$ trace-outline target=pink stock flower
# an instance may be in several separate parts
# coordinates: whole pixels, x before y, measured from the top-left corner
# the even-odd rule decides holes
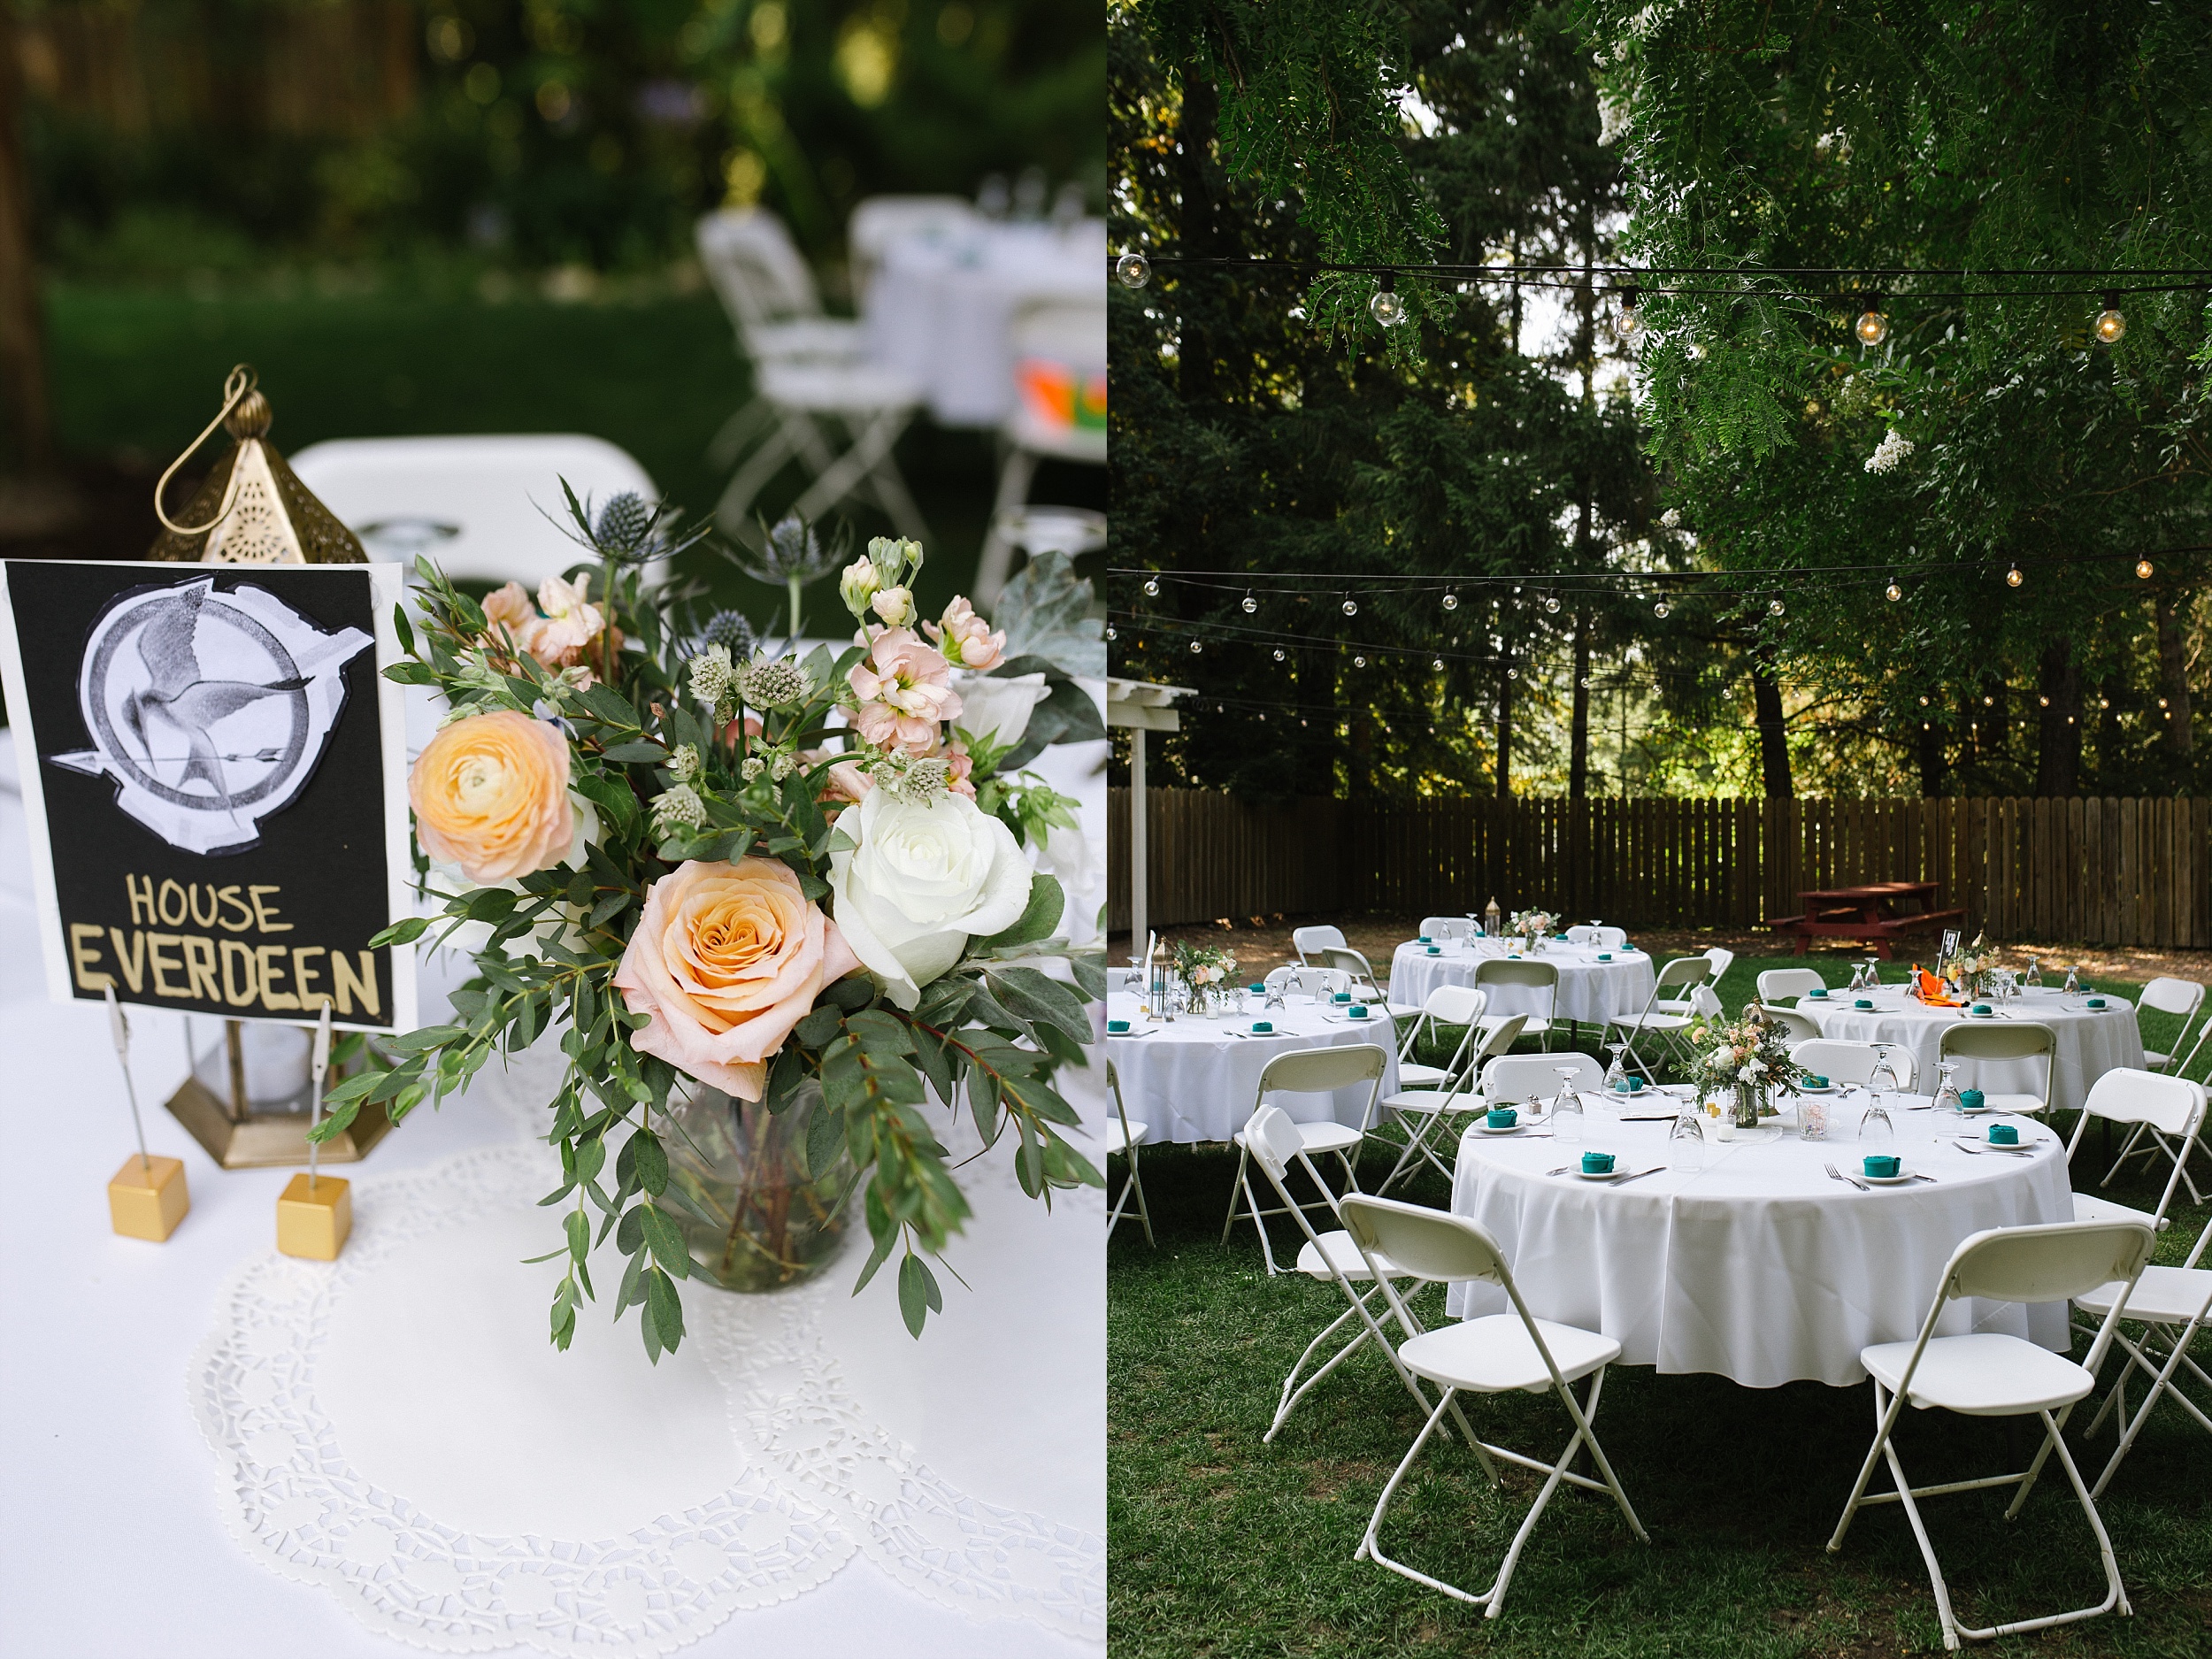
[[[1003,660],[1006,635],[1003,631],[992,632],[987,622],[976,614],[965,596],[956,596],[943,613],[941,624],[924,624],[949,663],[979,672],[990,670]]]
[[[973,762],[965,745],[955,740],[947,746],[946,756],[949,764],[948,787],[953,792],[974,798],[977,792],[972,778]]]
[[[513,649],[529,653],[541,621],[527,594],[519,582],[511,580],[485,597],[481,604],[491,636],[497,640],[503,636]]]
[[[858,803],[874,786],[873,781],[854,761],[839,761],[830,767],[826,776],[827,789],[825,798],[849,803]]]
[[[909,629],[893,627],[875,635],[869,657],[853,667],[848,680],[861,700],[854,716],[855,726],[862,739],[875,748],[917,756],[926,755],[936,749],[941,724],[960,715],[962,700],[949,684],[950,664]]]

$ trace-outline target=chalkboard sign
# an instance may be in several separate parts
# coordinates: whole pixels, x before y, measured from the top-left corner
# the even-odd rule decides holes
[[[402,590],[398,565],[261,566],[0,561],[0,660],[26,807],[49,988],[56,1000],[102,1000],[110,986],[123,1002],[231,1018],[311,1022],[327,1002],[336,1025],[391,1033],[414,1025],[413,949],[370,949],[369,939],[411,910],[402,692],[378,672],[399,657],[390,616]]]

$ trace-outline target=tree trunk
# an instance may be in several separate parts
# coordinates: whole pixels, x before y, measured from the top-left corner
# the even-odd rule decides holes
[[[33,258],[28,181],[24,169],[19,33],[11,9],[0,5],[0,409],[4,411],[14,464],[26,471],[42,470],[52,459],[51,426],[47,397],[40,315]]]
[[[1498,672],[1495,779],[1497,797],[1503,799],[1511,795],[1510,776],[1514,681],[1510,675],[1510,661],[1501,663]]]
[[[2160,659],[2162,694],[2168,706],[2160,711],[2166,750],[2176,760],[2187,761],[2193,755],[2192,707],[2187,680],[2187,665],[2182,626],[2183,607],[2177,606],[2170,591],[2162,590],[2154,603],[2157,647]]]
[[[1210,81],[1193,76],[1185,78],[1179,134],[1180,147],[1175,169],[1179,201],[1178,222],[1179,252],[1187,258],[1203,259],[1216,253],[1212,195],[1207,175],[1217,126],[1218,95]],[[1215,278],[1201,276],[1178,283],[1179,306],[1179,393],[1187,403],[1211,402],[1214,395],[1214,356],[1200,311],[1213,291]]]
[[[1756,723],[1759,731],[1763,792],[1770,798],[1790,798],[1793,794],[1784,710],[1778,680],[1774,676],[1770,660],[1762,653],[1754,655],[1751,668]]]
[[[1588,618],[1578,618],[1573,644],[1573,678],[1571,710],[1570,775],[1570,799],[1579,801],[1588,795],[1590,695],[1587,682],[1590,676],[1591,657]]]
[[[2041,704],[2035,795],[2041,797],[2070,796],[2078,793],[2081,752],[2079,666],[2073,660],[2070,640],[2061,639],[2046,648],[2040,659],[2039,680]]]
[[[1932,720],[1923,719],[1917,735],[1917,756],[1921,793],[1924,798],[1935,798],[1943,795],[1947,771],[1943,735]]]

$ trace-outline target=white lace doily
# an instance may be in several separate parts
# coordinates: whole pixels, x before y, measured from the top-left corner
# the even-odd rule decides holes
[[[265,1253],[234,1273],[188,1377],[193,1410],[216,1456],[226,1523],[246,1551],[284,1576],[324,1586],[367,1627],[434,1651],[647,1655],[679,1649],[741,1611],[803,1594],[860,1550],[911,1590],[979,1618],[1026,1620],[1080,1640],[1104,1641],[1103,1494],[1008,1478],[1003,1466],[967,1454],[1004,1428],[998,1402],[970,1394],[966,1411],[914,1417],[895,1367],[956,1364],[964,1335],[1003,1330],[1048,1346],[1068,1336],[1045,1321],[1036,1276],[991,1272],[1001,1256],[1033,1256],[1041,1235],[1083,1261],[1102,1228],[1103,1202],[1087,1192],[1048,1217],[1014,1188],[1005,1148],[960,1172],[978,1214],[954,1259],[976,1292],[946,1280],[947,1315],[915,1346],[889,1309],[850,1306],[851,1253],[812,1286],[765,1299],[685,1287],[690,1340],[655,1371],[628,1322],[611,1328],[589,1304],[570,1355],[552,1356],[542,1325],[557,1263],[525,1270],[517,1262],[560,1243],[556,1214],[534,1206],[558,1180],[549,1148],[520,1139],[411,1171],[354,1175],[355,1233],[340,1262],[325,1265]],[[462,1110],[491,1106],[526,1130],[542,1126],[546,1059],[534,1054],[480,1079]],[[1102,1307],[1098,1415],[1061,1424],[1060,1464],[1079,1444],[1103,1450]],[[592,1263],[604,1298],[621,1271],[610,1248]],[[703,1376],[719,1386],[711,1419],[699,1400]],[[688,1434],[693,1456],[670,1454],[666,1436]]]

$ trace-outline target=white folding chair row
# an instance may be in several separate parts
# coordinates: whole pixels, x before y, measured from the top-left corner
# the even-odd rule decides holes
[[[1379,1044],[1356,1044],[1295,1050],[1273,1056],[1263,1068],[1256,1090],[1254,1112],[1274,1093],[1332,1094],[1341,1089],[1368,1084],[1368,1096],[1356,1129],[1332,1119],[1296,1125],[1303,1150],[1310,1156],[1333,1153],[1343,1168],[1348,1190],[1357,1191],[1355,1154],[1373,1120],[1382,1080],[1391,1056]],[[1285,1210],[1261,1208],[1248,1179],[1250,1152],[1247,1130],[1240,1130],[1232,1137],[1240,1152],[1222,1238],[1225,1244],[1237,1220],[1240,1198],[1258,1231],[1269,1276],[1278,1273],[1264,1217]],[[1333,1215],[1335,1207],[1326,1187],[1317,1181],[1320,1208]],[[1292,1208],[1308,1211],[1316,1206],[1313,1200]]]
[[[1138,1151],[1149,1132],[1147,1123],[1128,1119],[1117,1068],[1110,1060],[1107,1064],[1107,1079],[1115,1104],[1115,1118],[1105,1126],[1103,1136],[1105,1152],[1109,1157],[1118,1153],[1125,1155],[1128,1164],[1128,1176],[1110,1212],[1108,1232],[1110,1240],[1133,1194],[1148,1244],[1156,1245],[1141,1184]]]
[[[1472,1087],[1487,1062],[1494,1067],[1524,1033],[1525,1016],[1511,1015],[1484,1021],[1469,1033],[1477,1044],[1456,1075],[1445,1087],[1400,1091],[1386,1098],[1381,1105],[1405,1133],[1406,1141],[1394,1165],[1378,1189],[1385,1193],[1421,1158],[1449,1181],[1454,1172],[1438,1153],[1434,1141],[1449,1129],[1451,1117],[1485,1109]]]
[[[1615,1339],[1535,1317],[1525,1304],[1499,1243],[1470,1218],[1384,1198],[1348,1194],[1339,1208],[1342,1223],[1407,1338],[1394,1356],[1417,1398],[1417,1378],[1435,1384],[1443,1392],[1379,1498],[1355,1555],[1498,1617],[1519,1558],[1541,1514],[1563,1481],[1610,1495],[1637,1540],[1650,1541],[1594,1431],[1605,1370],[1622,1352]],[[1492,1486],[1502,1486],[1497,1463],[1503,1460],[1546,1476],[1488,1590],[1472,1593],[1386,1555],[1379,1543],[1380,1530],[1390,1502],[1448,1410],[1453,1413]],[[1558,1458],[1549,1463],[1483,1440],[1473,1433],[1458,1405],[1460,1395],[1540,1392],[1550,1389],[1573,1424],[1573,1433]],[[1430,1282],[1485,1281],[1502,1288],[1514,1310],[1466,1320],[1432,1331],[1422,1331],[1394,1281],[1402,1276]],[[1571,1466],[1586,1448],[1600,1479],[1571,1473]],[[1571,1385],[1590,1379],[1586,1400],[1577,1401]]]
[[[1874,1379],[1876,1434],[1827,1549],[1838,1553],[1855,1512],[1865,1504],[1901,1502],[1931,1578],[1946,1647],[2089,1618],[2114,1609],[2129,1612],[2115,1554],[2093,1498],[2061,1436],[2073,1405],[2089,1394],[2123,1312],[2152,1252],[2154,1233],[2144,1221],[2079,1222],[1979,1231],[1960,1244],[1948,1261],[1916,1340],[1873,1344],[1861,1350],[1860,1361]],[[2047,1456],[2055,1452],[2096,1537],[2108,1588],[2095,1606],[1975,1629],[1962,1627],[1915,1499],[2008,1486],[2017,1487],[2005,1518],[2019,1514]],[[1939,1409],[1973,1417],[2036,1416],[2045,1429],[2042,1443],[2026,1471],[1914,1488],[1904,1472],[1893,1438],[1897,1421],[1908,1402],[1917,1409]],[[2089,1296],[2108,1290],[2109,1308],[2084,1365],[2023,1339],[1990,1332],[1936,1338],[1935,1325],[1950,1302],[1971,1298],[2006,1302],[2042,1302]],[[1883,1494],[1866,1491],[1878,1463],[1886,1459],[1895,1489]]]
[[[1811,991],[1825,987],[1825,980],[1820,973],[1809,968],[1785,968],[1762,971],[1756,976],[1757,998],[1760,1002],[1769,1004],[1786,997],[1801,997]]]

